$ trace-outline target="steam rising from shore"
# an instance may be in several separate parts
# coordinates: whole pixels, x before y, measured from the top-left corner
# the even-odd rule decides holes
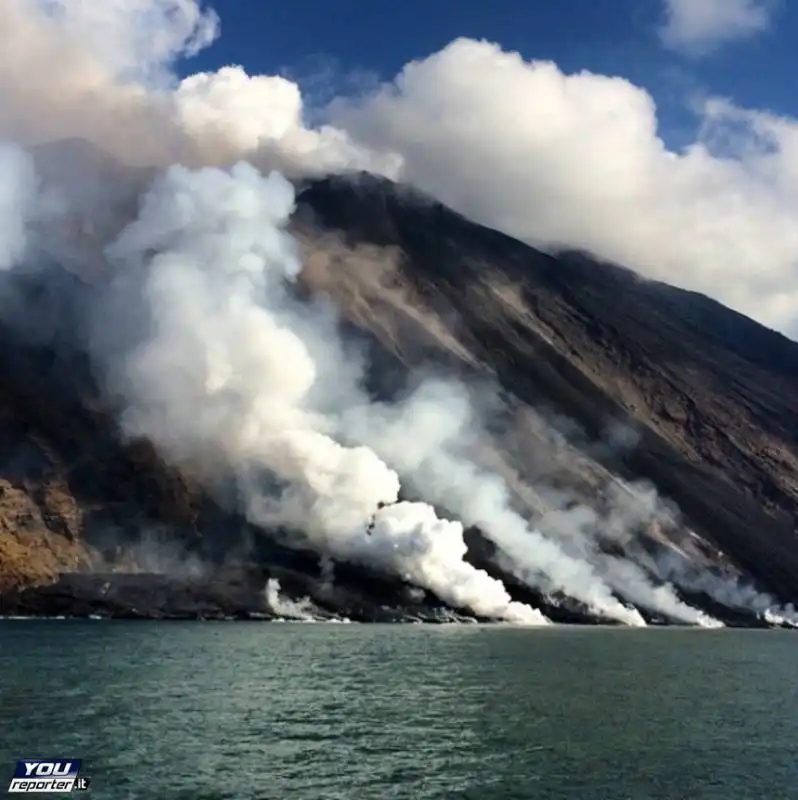
[[[333,323],[325,314],[314,315],[292,297],[286,286],[301,270],[296,243],[283,229],[293,209],[294,189],[278,172],[265,177],[247,163],[240,163],[228,171],[209,168],[196,171],[174,166],[158,178],[142,202],[141,214],[107,251],[120,273],[110,301],[119,329],[134,331],[142,302],[149,319],[149,334],[113,344],[123,350],[110,360],[109,387],[126,401],[121,420],[128,435],[150,437],[172,461],[217,478],[227,470],[238,477],[249,518],[260,525],[296,528],[322,553],[381,569],[430,590],[450,604],[484,616],[538,625],[547,622],[539,612],[512,600],[501,583],[462,560],[466,551],[461,523],[438,518],[433,508],[423,503],[398,502],[399,478],[368,446],[344,447],[328,435],[330,421],[318,410],[337,389],[324,383],[348,371]]]
[[[417,492],[455,514],[467,524],[479,526],[500,549],[502,564],[523,582],[547,591],[561,592],[580,601],[598,615],[636,627],[645,624],[638,611],[619,602],[612,590],[618,591],[630,601],[678,621],[705,626],[718,626],[717,621],[679,600],[671,586],[654,586],[643,570],[631,562],[602,555],[595,547],[597,533],[609,529],[616,536],[629,536],[642,515],[619,502],[611,502],[608,516],[603,519],[589,507],[579,505],[545,514],[536,528],[512,508],[509,489],[501,477],[477,466],[471,456],[487,438],[464,386],[450,381],[427,381],[401,405],[351,406],[341,418],[346,437],[370,444],[382,458],[394,465],[405,482]],[[644,509],[643,520],[652,517],[654,509]]]
[[[478,468],[465,454],[477,424],[467,394],[459,384],[435,381],[426,383],[404,403],[397,405],[353,405],[342,414],[341,426],[346,436],[356,441],[369,443],[381,457],[389,461],[414,490],[455,514],[467,524],[479,526],[500,549],[510,570],[525,583],[548,591],[557,590],[583,602],[598,615],[636,626],[646,625],[638,611],[621,604],[587,562],[570,557],[553,541],[542,536],[511,508],[508,490],[501,478]]]
[[[656,567],[664,579],[672,580],[690,591],[704,593],[717,602],[730,608],[751,612],[770,623],[798,627],[798,610],[791,604],[781,606],[774,597],[759,591],[751,585],[742,581],[740,577],[728,573],[718,574],[716,570],[699,569],[687,563],[681,555],[671,551],[660,555],[656,562]]]
[[[294,601],[282,595],[279,580],[271,577],[267,582],[265,593],[266,602],[271,611],[280,617],[285,619],[309,622],[315,621],[318,617],[318,611],[310,600],[306,598],[298,601]]]

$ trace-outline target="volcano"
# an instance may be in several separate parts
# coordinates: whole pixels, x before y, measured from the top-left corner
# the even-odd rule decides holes
[[[590,509],[599,523],[585,531],[603,564],[631,564],[654,583],[672,584],[681,599],[729,624],[768,624],[740,598],[766,594],[781,606],[798,602],[798,417],[798,344],[701,295],[643,279],[630,269],[598,261],[583,252],[544,252],[470,221],[417,190],[362,172],[302,182],[289,228],[300,247],[302,268],[295,290],[300,299],[330,302],[339,316],[342,335],[365,355],[367,392],[374,401],[391,404],[432,374],[450,376],[469,386],[488,386],[499,401],[489,405],[479,464],[504,479],[519,514],[556,538],[556,519],[575,507]],[[72,169],[110,172],[118,189],[99,224],[76,218],[44,242],[36,267],[7,276],[0,288],[13,309],[36,308],[36,325],[9,324],[0,314],[0,614],[99,615],[141,618],[256,617],[273,615],[263,587],[277,579],[285,597],[306,600],[319,618],[445,621],[466,615],[403,577],[332,558],[296,543],[295,531],[253,525],[233,503],[222,503],[192,471],[170,463],[154,441],[126,439],[82,347],[86,311],[104,288],[104,247],[134,215],[138,196],[151,175],[127,172],[87,146],[73,144]],[[541,610],[554,622],[603,622],[582,601],[521,581],[478,524],[466,528],[467,561],[504,582],[513,599]],[[652,492],[672,514],[633,513],[621,536],[609,531],[615,508],[638,508]],[[619,587],[617,597],[653,624],[673,620]],[[443,515],[458,516],[416,486],[402,490],[408,499],[432,501]],[[43,147],[36,156],[45,180],[54,163]]]

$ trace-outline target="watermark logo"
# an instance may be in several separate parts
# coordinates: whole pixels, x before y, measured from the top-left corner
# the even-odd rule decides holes
[[[68,793],[74,791],[87,791],[90,784],[90,778],[80,775],[81,759],[20,759],[17,763],[14,775],[8,788],[8,793]]]

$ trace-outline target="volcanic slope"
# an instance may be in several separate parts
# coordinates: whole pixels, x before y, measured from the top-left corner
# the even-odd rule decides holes
[[[640,278],[634,272],[572,251],[549,256],[509,237],[473,223],[432,200],[371,175],[331,178],[308,185],[300,194],[296,225],[306,250],[304,277],[311,290],[329,293],[351,324],[375,337],[397,363],[417,368],[437,362],[466,375],[489,374],[524,408],[536,408],[549,419],[564,416],[579,427],[559,426],[567,436],[592,458],[565,458],[570,478],[559,473],[560,481],[583,483],[587,474],[577,464],[600,465],[629,480],[647,479],[681,510],[684,524],[708,543],[713,562],[726,556],[784,600],[798,599],[798,542],[795,523],[798,506],[798,344],[704,296]],[[529,417],[504,440],[514,443],[516,467],[526,474],[551,473],[552,462],[540,467],[540,440],[530,437]],[[634,444],[623,433],[634,430]]]
[[[548,255],[470,221],[407,188],[366,174],[313,181],[302,186],[291,228],[303,247],[302,292],[333,300],[349,334],[362,342],[369,355],[369,389],[377,401],[400,395],[423,378],[456,375],[475,389],[501,387],[504,404],[482,403],[488,434],[481,439],[478,462],[507,481],[515,508],[578,554],[642,567],[648,576],[661,577],[667,563],[684,579],[686,600],[718,610],[700,590],[703,575],[744,574],[783,603],[798,600],[796,417],[798,345],[700,295],[642,280],[630,271],[574,253]],[[0,396],[7,455],[0,464],[0,569],[6,585],[47,582],[60,571],[105,568],[112,555],[106,530],[114,529],[113,544],[162,523],[204,557],[241,553],[251,534],[211,541],[220,513],[186,477],[174,474],[145,444],[119,448],[85,367],[50,346],[21,350],[8,330],[2,358],[4,392]],[[91,263],[91,274],[65,279],[69,296],[90,293],[101,278],[103,234],[77,223],[73,232],[80,240],[80,263]],[[492,548],[472,529],[470,558],[484,565],[496,563]],[[117,221],[109,210],[109,231],[119,230],[129,217],[131,198],[122,191]],[[423,497],[423,487],[409,486],[408,494]],[[592,536],[596,552],[582,553]],[[580,509],[594,513],[581,525]]]

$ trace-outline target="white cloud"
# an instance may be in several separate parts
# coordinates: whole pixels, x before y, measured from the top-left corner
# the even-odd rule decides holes
[[[410,181],[478,221],[535,244],[576,247],[629,266],[644,275],[703,292],[771,326],[795,334],[798,317],[798,121],[738,107],[718,98],[701,103],[695,142],[683,151],[673,152],[660,140],[656,104],[648,92],[624,79],[588,73],[565,74],[552,62],[530,62],[491,43],[460,39],[426,59],[408,64],[395,80],[356,102],[339,101],[330,108],[328,125],[312,129],[305,120],[302,93],[296,84],[279,76],[249,75],[239,66],[193,76],[172,86],[136,83],[120,77],[120,62],[93,46],[101,30],[125,30],[89,15],[67,31],[25,0],[1,0],[0,5],[0,106],[0,136],[23,143],[77,136],[94,141],[118,157],[132,163],[221,163],[244,157],[261,166],[308,174],[362,167]],[[186,48],[194,29],[185,24],[161,33],[168,45],[136,50],[143,37],[132,14],[125,17],[133,44],[119,43],[117,51],[150,53],[140,66],[163,65]],[[161,9],[165,0],[114,0],[115,7]],[[183,19],[200,19],[189,11]]]
[[[768,29],[778,0],[665,0],[666,21],[661,31],[662,41],[667,47],[693,55],[705,55],[725,43],[750,37]]]
[[[173,61],[204,47],[218,34],[218,21],[214,13],[202,10],[195,0],[5,0],[0,0],[0,108],[0,135],[26,145],[63,138],[82,138],[93,142],[129,164],[163,165],[178,161],[192,165],[223,163],[258,150],[262,166],[277,166],[289,172],[340,169],[352,166],[384,172],[395,172],[395,159],[377,156],[354,148],[344,132],[330,128],[310,129],[303,122],[303,101],[298,85],[277,76],[250,76],[236,65],[211,73],[196,74],[180,82],[168,71]]]
[[[159,80],[169,76],[168,68],[179,56],[192,56],[212,43],[219,33],[219,20],[214,11],[204,9],[194,0],[52,0],[26,0],[35,12],[36,7],[58,21],[62,34],[80,39],[84,46],[118,77],[129,79]]]
[[[371,146],[388,147],[403,155],[402,176],[473,218],[530,242],[583,248],[652,277],[709,294],[758,319],[784,330],[798,318],[798,124],[793,120],[774,119],[765,114],[740,110],[719,101],[705,102],[700,137],[685,152],[670,152],[659,137],[655,103],[645,91],[625,80],[587,73],[565,75],[551,62],[529,62],[492,44],[461,39],[425,60],[409,64],[392,84],[357,106],[345,105],[336,109],[337,120],[353,138]],[[714,154],[723,141],[723,155]]]

